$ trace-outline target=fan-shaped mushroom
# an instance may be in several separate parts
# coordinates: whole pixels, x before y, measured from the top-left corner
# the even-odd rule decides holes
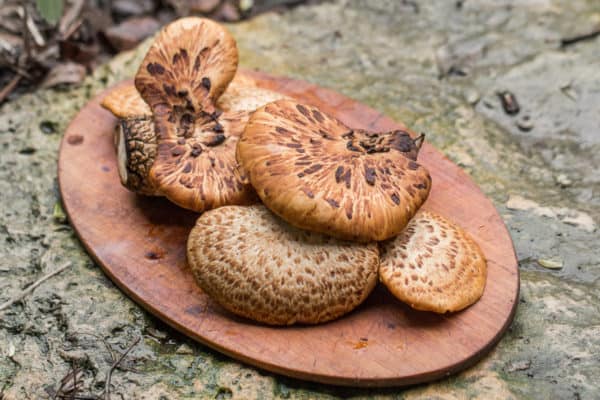
[[[486,278],[486,263],[483,253],[471,237],[459,227],[439,215],[421,210],[410,222],[406,228],[399,236],[382,244],[380,279],[395,297],[407,303],[415,309],[440,313],[458,311],[476,302],[481,296],[484,290]]]
[[[209,20],[198,18],[185,18],[172,23],[162,30],[145,57],[135,78],[135,88],[126,85],[105,98],[103,105],[120,118],[116,140],[119,157],[119,171],[122,183],[130,189],[143,194],[163,195],[180,206],[199,212],[226,204],[247,204],[255,201],[254,191],[246,180],[235,159],[236,144],[251,111],[267,102],[283,97],[279,94],[256,87],[250,78],[238,78],[223,97],[219,98],[232,79],[237,67],[237,51],[234,40],[224,28]]]
[[[238,315],[268,324],[285,325],[296,323],[314,324],[334,319],[352,310],[366,298],[376,284],[379,262],[377,245],[341,241],[328,236],[294,228],[278,218],[261,204],[247,207],[229,206],[205,212],[197,221],[189,237],[187,247],[188,262],[201,288],[226,309]]]
[[[413,139],[408,132],[400,130],[378,133],[350,128],[314,107],[287,100],[280,100],[260,108],[252,116],[237,147],[237,159],[248,174],[250,181],[266,206],[291,224],[301,228],[329,234],[340,238],[361,241],[385,240],[399,233],[427,198],[431,185],[431,180],[427,170],[415,161],[423,138]]]

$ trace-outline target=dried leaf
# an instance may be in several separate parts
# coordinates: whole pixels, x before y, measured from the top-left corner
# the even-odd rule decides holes
[[[221,0],[192,0],[188,1],[191,13],[196,13],[207,14],[215,10],[219,4]]]
[[[550,269],[561,269],[563,268],[563,264],[562,260],[542,259],[538,259],[537,261],[539,265],[545,268]]]
[[[131,49],[144,39],[150,36],[160,28],[160,23],[155,19],[151,17],[132,17],[122,22],[121,24],[109,27],[104,32],[104,34],[112,46],[116,49],[120,51]]]
[[[84,5],[84,0],[75,0],[67,10],[64,14],[60,21],[59,28],[59,32],[63,37],[67,33],[70,28],[77,20],[80,16]]]
[[[219,20],[227,22],[235,22],[240,20],[241,16],[239,10],[233,5],[229,2],[225,2],[216,12],[214,17]]]
[[[64,62],[56,65],[48,74],[41,85],[44,88],[53,87],[62,84],[76,84],[81,82],[84,78],[86,74],[86,68],[80,64],[72,62]]]
[[[112,9],[113,13],[120,17],[137,16],[139,15],[152,13],[156,7],[154,2],[151,0],[114,0],[112,4]]]

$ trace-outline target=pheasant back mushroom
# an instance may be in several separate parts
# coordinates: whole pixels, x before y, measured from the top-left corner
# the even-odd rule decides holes
[[[271,325],[288,325],[296,323],[316,324],[337,318],[358,306],[368,295],[376,284],[379,261],[377,245],[341,241],[328,236],[297,229],[278,218],[262,205],[244,207],[228,206],[208,211],[200,216],[190,234],[187,246],[188,262],[200,287],[224,308],[238,315]]]
[[[440,313],[458,311],[477,301],[483,293],[486,280],[486,261],[479,247],[469,235],[459,227],[439,215],[421,210],[410,222],[406,228],[399,236],[382,244],[380,279],[395,297],[407,303],[415,309]]]
[[[413,139],[408,132],[400,130],[378,133],[349,128],[341,122],[314,107],[287,100],[279,100],[258,109],[251,117],[237,148],[237,159],[248,174],[250,181],[266,206],[296,227],[329,234],[339,238],[366,242],[383,240],[398,234],[427,198],[431,185],[431,179],[426,169],[415,161],[423,138]]]
[[[255,201],[255,193],[235,161],[235,147],[251,111],[262,104],[284,97],[276,93],[257,88],[252,78],[242,77],[234,79],[226,94],[220,98],[235,74],[237,66],[237,51],[234,40],[226,30],[212,21],[200,18],[184,18],[169,25],[160,33],[144,59],[135,78],[135,87],[126,85],[107,96],[102,104],[120,118],[116,138],[121,182],[128,188],[142,194],[165,196],[178,205],[199,212],[226,204],[248,204]]]

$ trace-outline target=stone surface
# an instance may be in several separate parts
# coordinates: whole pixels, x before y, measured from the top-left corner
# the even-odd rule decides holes
[[[87,256],[60,210],[56,178],[56,156],[61,135],[70,119],[87,100],[104,87],[133,74],[146,46],[116,58],[76,89],[40,91],[4,105],[0,112],[0,191],[3,203],[0,218],[0,304],[31,282],[70,259],[73,266],[40,286],[22,301],[0,313],[0,399],[48,398],[72,364],[83,368],[84,393],[101,393],[112,358],[101,338],[116,352],[123,352],[138,336],[143,338],[112,377],[113,392],[134,399],[225,398],[374,398],[439,399],[485,398],[586,399],[597,397],[600,390],[598,352],[600,345],[600,255],[598,223],[600,219],[600,38],[560,48],[560,40],[596,29],[600,20],[600,9],[596,0],[451,1],[378,1],[356,0],[301,7],[282,15],[268,14],[230,28],[239,42],[242,66],[311,81],[349,95],[427,134],[427,139],[467,170],[497,206],[512,234],[520,264],[522,281],[520,302],[514,324],[490,355],[470,369],[445,380],[406,389],[361,390],[330,387],[283,378],[235,362],[181,336],[153,318],[122,294]],[[497,92],[509,90],[521,106],[518,115],[504,113]],[[560,260],[563,268],[545,269],[537,260]]]

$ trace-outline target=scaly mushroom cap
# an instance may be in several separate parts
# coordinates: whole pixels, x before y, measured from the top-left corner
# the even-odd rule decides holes
[[[157,152],[155,160],[150,171],[150,181],[156,185],[160,193],[179,206],[199,212],[225,205],[250,204],[256,201],[255,194],[242,169],[238,167],[235,155],[236,146],[249,116],[248,112],[222,113],[215,121],[208,121],[201,125],[197,122],[190,134],[162,139],[158,136]]]
[[[178,205],[198,212],[228,204],[247,204],[255,201],[255,193],[238,167],[235,157],[235,147],[250,113],[241,106],[228,107],[225,113],[218,109],[217,100],[225,90],[235,74],[238,60],[235,42],[231,35],[218,24],[206,19],[191,17],[178,20],[162,30],[144,58],[135,78],[135,87],[151,111],[151,118],[127,118],[124,124],[142,120],[154,127],[156,145],[150,144],[138,153],[148,156],[141,162],[134,162],[126,151],[118,151],[124,156],[119,158],[124,165],[120,168],[122,181],[127,187],[143,193],[163,195]],[[118,143],[126,147],[139,147],[131,127],[122,126]],[[142,179],[137,179],[132,170],[141,166]],[[114,109],[118,105],[107,101],[107,105]],[[127,112],[118,111],[123,115],[129,116]]]
[[[352,130],[336,119],[328,116],[314,107],[287,100],[280,100],[260,108],[252,116],[237,147],[237,158],[265,205],[291,224],[301,228],[329,234],[339,238],[366,242],[384,240],[399,233],[427,198],[431,185],[431,179],[426,169],[415,161],[423,138],[412,139],[405,131],[373,133],[362,130]]]
[[[174,126],[185,115],[198,117],[212,114],[215,110],[214,105],[233,78],[237,68],[238,58],[235,40],[222,26],[210,20],[196,17],[189,17],[177,20],[163,28],[146,55],[135,77],[135,85],[142,97],[156,116],[166,116],[165,121],[170,117],[176,119],[169,124]],[[174,135],[176,130],[167,126],[159,128],[159,135]]]
[[[110,91],[104,98],[101,103],[102,106],[112,112],[116,117],[124,119],[129,118],[152,117],[152,112],[149,106],[142,98],[138,91],[133,84],[128,84],[122,85]]]
[[[314,324],[334,319],[352,310],[366,298],[376,284],[379,262],[377,245],[345,242],[321,234],[300,230],[289,225],[278,218],[262,205],[245,207],[229,206],[209,211],[200,216],[190,234],[187,246],[188,262],[201,288],[212,298],[228,310],[238,315],[271,325],[288,325],[296,323]]]
[[[157,151],[157,142],[151,110],[142,98],[133,84],[123,85],[110,92],[102,101],[102,105],[120,119],[117,125],[115,143],[119,157],[119,172],[122,184],[130,190],[147,195],[163,195],[149,178],[150,170],[156,159]],[[224,119],[228,119],[234,113],[243,111],[250,112],[267,103],[284,98],[282,94],[258,87],[256,81],[248,76],[236,75],[224,94],[218,99],[217,108],[226,111]],[[253,201],[254,196],[250,196],[246,199],[226,198],[211,200],[212,204],[228,204],[223,202],[232,201],[241,204]],[[226,164],[237,163],[230,154],[226,154],[221,158],[220,151],[212,157]],[[239,132],[227,132],[234,134],[227,146],[220,150],[235,152],[235,145]],[[238,186],[239,176],[232,180],[226,178],[225,185],[231,182]],[[202,131],[197,126],[194,135],[202,137]],[[253,189],[241,183],[243,190],[248,190],[253,194]],[[211,177],[212,181],[219,178],[219,173]],[[214,197],[211,193],[205,191],[204,196]],[[196,165],[194,169],[202,168],[202,165]],[[209,206],[202,204],[203,209]]]
[[[470,236],[459,227],[439,215],[422,210],[410,222],[404,231],[398,236],[382,244],[381,266],[379,272],[381,282],[390,290],[394,296],[416,309],[441,313],[458,311],[476,302],[483,294],[486,278],[486,263],[483,253]]]

